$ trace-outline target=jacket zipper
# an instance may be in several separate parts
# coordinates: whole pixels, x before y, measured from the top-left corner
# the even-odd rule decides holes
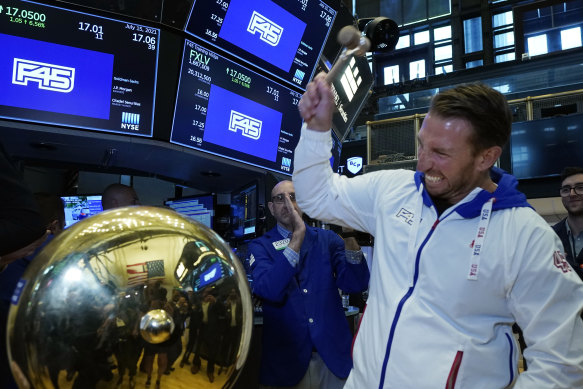
[[[405,303],[410,297],[416,285],[418,279],[419,271],[420,256],[423,249],[435,230],[440,221],[439,217],[434,223],[430,231],[420,246],[416,257],[413,284],[402,298],[397,307],[393,321],[391,326],[384,359],[382,367],[379,385],[379,389],[383,389],[386,374],[386,370],[389,358],[394,335],[397,322],[398,322],[400,314]]]

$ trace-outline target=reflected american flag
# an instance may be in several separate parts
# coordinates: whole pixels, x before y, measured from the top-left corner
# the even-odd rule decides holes
[[[164,260],[152,260],[154,261],[149,261],[131,264],[127,264],[126,268],[128,276],[128,286],[131,286],[143,283],[147,281],[158,279],[162,279],[165,277],[164,264]]]

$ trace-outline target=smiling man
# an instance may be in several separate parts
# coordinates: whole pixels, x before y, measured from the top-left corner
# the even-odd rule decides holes
[[[524,195],[516,190],[517,180],[494,166],[510,134],[512,118],[505,96],[483,84],[462,85],[440,93],[434,97],[418,135],[419,142],[417,171],[394,170],[380,171],[351,178],[335,175],[328,164],[333,96],[322,75],[318,75],[308,87],[298,107],[306,124],[295,152],[293,180],[299,206],[313,218],[370,233],[375,241],[367,306],[353,348],[353,368],[344,389],[375,388],[568,388],[583,387],[583,323],[579,315],[583,308],[583,284],[564,258],[561,242],[551,228],[528,204]],[[519,348],[512,333],[513,322],[523,329],[527,345],[524,357],[528,363],[528,370],[518,375]]]
[[[583,167],[566,167],[561,174],[562,183],[559,192],[564,206],[567,211],[568,215],[565,219],[554,225],[553,228],[560,238],[564,246],[566,259],[569,263],[577,272],[579,276],[583,279]]]

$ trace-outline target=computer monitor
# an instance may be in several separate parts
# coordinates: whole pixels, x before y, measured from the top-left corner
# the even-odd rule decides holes
[[[65,228],[69,227],[75,223],[90,216],[94,215],[102,211],[101,195],[73,195],[69,196],[60,196],[64,204],[65,218]]]
[[[569,115],[530,121],[516,122],[512,124],[510,147],[512,174],[518,179],[526,179],[559,176],[563,168],[567,166],[583,166],[583,124],[583,114]]]
[[[264,70],[283,81],[303,90],[311,79],[319,57],[329,34],[337,13],[335,9],[321,0],[300,1],[280,0],[229,0],[213,1],[195,0],[185,31],[247,62]]]
[[[153,136],[153,122],[160,29],[28,1],[4,0],[0,9],[0,118],[148,137]]]
[[[231,193],[231,229],[234,240],[249,239],[256,236],[258,205],[258,185],[257,181],[254,181]]]
[[[212,229],[214,226],[214,220],[216,205],[216,195],[212,193],[207,194],[201,194],[180,198],[170,199],[164,202],[165,205],[173,209],[179,213],[195,220]]]
[[[281,173],[291,175],[293,170],[293,153],[299,140],[302,121],[297,107],[301,94],[208,49],[186,39],[176,102],[170,142]]]

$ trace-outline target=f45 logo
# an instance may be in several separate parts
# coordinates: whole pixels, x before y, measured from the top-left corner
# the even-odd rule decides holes
[[[277,46],[280,40],[281,36],[283,32],[283,28],[267,18],[255,11],[254,10],[247,29],[252,35],[259,31],[261,40],[272,46]]]
[[[229,130],[235,132],[241,130],[243,136],[248,137],[255,140],[259,139],[261,134],[262,121],[258,120],[254,118],[243,114],[234,110],[231,110],[229,124]]]
[[[45,63],[22,59],[18,58],[14,58],[12,81],[13,84],[27,86],[29,81],[38,83],[38,88],[41,89],[59,92],[68,93],[72,91],[74,87],[75,68],[73,68]]]

